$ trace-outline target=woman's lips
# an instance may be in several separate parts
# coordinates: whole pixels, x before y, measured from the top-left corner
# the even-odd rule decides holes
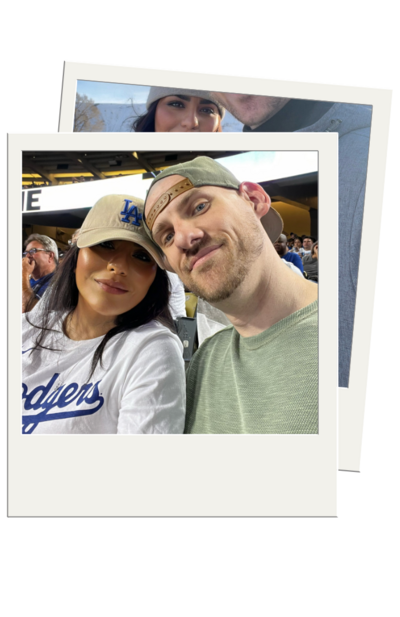
[[[108,293],[117,295],[121,295],[126,293],[129,291],[121,284],[113,281],[105,280],[96,280],[96,281],[102,290]]]

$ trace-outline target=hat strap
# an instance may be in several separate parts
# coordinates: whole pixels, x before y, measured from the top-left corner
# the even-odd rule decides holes
[[[183,193],[195,187],[189,179],[185,179],[184,181],[181,181],[172,186],[169,190],[162,194],[151,209],[148,216],[146,218],[146,222],[149,229],[152,230],[155,221],[158,216],[174,198]]]

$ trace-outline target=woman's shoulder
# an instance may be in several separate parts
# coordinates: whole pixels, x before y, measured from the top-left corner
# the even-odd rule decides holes
[[[121,334],[121,336],[125,336],[125,340],[134,341],[138,344],[148,344],[150,341],[165,342],[170,345],[177,345],[181,348],[181,343],[178,335],[156,320],[153,320],[148,323],[127,332]]]

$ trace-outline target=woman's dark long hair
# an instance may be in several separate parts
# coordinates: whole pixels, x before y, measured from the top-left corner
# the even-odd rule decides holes
[[[155,132],[155,114],[158,102],[158,100],[151,103],[148,112],[140,116],[133,122],[132,126],[132,130],[136,132]]]
[[[39,348],[55,351],[55,349],[44,345],[48,332],[61,332],[55,326],[59,323],[60,315],[64,315],[62,330],[66,336],[65,324],[67,319],[74,311],[78,302],[79,292],[76,284],[75,273],[79,249],[75,244],[69,250],[57,270],[44,296],[40,301],[34,324],[29,317],[29,312],[26,313],[26,318],[29,324],[39,329],[32,351]],[[94,354],[88,381],[93,374],[99,362],[102,367],[102,358],[105,347],[109,340],[117,334],[136,328],[153,320],[158,321],[172,330],[176,331],[168,306],[170,291],[170,283],[166,272],[157,266],[156,276],[145,297],[140,303],[128,311],[118,316],[114,327],[106,333]],[[28,311],[33,307],[28,305]]]

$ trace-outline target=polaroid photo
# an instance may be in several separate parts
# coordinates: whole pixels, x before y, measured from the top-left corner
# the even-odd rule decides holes
[[[65,132],[136,132],[182,130],[221,130],[225,132],[265,133],[288,132],[333,132],[339,136],[339,263],[338,292],[339,296],[338,357],[339,412],[339,470],[359,471],[375,281],[377,263],[376,252],[368,251],[368,246],[375,244],[380,225],[391,96],[391,91],[301,83],[92,65],[65,63],[59,130]],[[205,112],[205,102],[224,108],[224,116],[218,128],[207,128],[206,124],[189,127],[175,124],[167,118],[172,106],[182,119],[185,105],[189,111],[188,95],[193,91],[191,106],[198,102],[196,123]],[[296,228],[291,231],[300,236],[305,233]]]
[[[336,516],[337,446],[337,261],[336,257],[337,201],[337,136],[333,134],[277,134],[273,135],[201,134],[195,136],[183,134],[170,135],[86,134],[9,135],[9,232],[9,250],[9,450],[9,517],[75,516]],[[68,243],[96,202],[107,195],[134,195],[143,200],[157,170],[193,160],[202,155],[214,159],[238,179],[270,191],[274,211],[299,218],[310,215],[302,203],[308,198],[314,209],[320,243],[330,242],[329,252],[321,249],[319,268],[318,312],[312,336],[317,337],[318,361],[312,374],[318,419],[316,429],[278,434],[242,434],[230,429],[224,434],[62,434],[63,430],[40,431],[45,424],[65,423],[75,384],[63,383],[59,395],[47,393],[48,381],[23,385],[22,402],[18,395],[22,374],[19,344],[21,337],[21,275],[18,268],[27,235],[36,232],[53,236],[68,258]],[[299,396],[303,383],[292,378],[306,359],[297,357],[296,346],[304,346],[304,341],[296,340],[283,350],[279,365],[286,366],[288,389],[283,395],[292,400]],[[132,222],[137,214],[132,206],[120,211]],[[25,432],[21,430],[21,414],[39,414],[24,422]],[[85,406],[97,401],[80,398],[80,414]],[[146,215],[146,224],[151,225],[151,213]],[[292,286],[298,274],[290,273]],[[273,251],[275,263],[283,267]],[[193,208],[203,208],[197,201]]]

